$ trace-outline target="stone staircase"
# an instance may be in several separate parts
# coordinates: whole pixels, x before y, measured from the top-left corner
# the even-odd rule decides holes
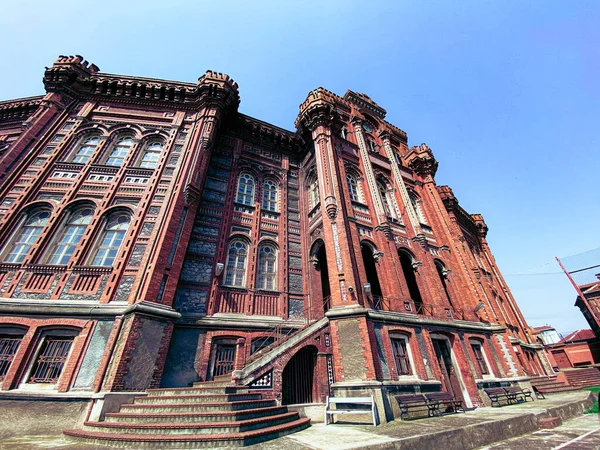
[[[538,389],[541,393],[546,394],[574,391],[581,389],[573,385],[572,386],[560,381],[557,381],[557,377],[555,376],[545,376],[533,377],[531,380],[531,384]]]
[[[133,404],[123,404],[118,413],[107,413],[103,422],[87,421],[81,430],[67,430],[63,434],[89,445],[101,445],[113,447],[146,448],[170,448],[185,449],[231,447],[238,447],[255,444],[299,431],[309,426],[311,419],[299,417],[297,412],[289,412],[286,406],[277,406],[275,400],[264,398],[262,393],[240,386],[234,386],[226,382],[217,381],[195,383],[192,387],[155,389],[148,390],[146,396],[135,397]]]
[[[600,386],[600,370],[595,367],[588,367],[584,368],[565,369],[561,371],[566,375],[566,376],[570,384],[579,388],[585,387],[596,386]]]

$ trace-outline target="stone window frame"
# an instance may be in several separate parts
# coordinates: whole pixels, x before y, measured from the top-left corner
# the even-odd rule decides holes
[[[19,383],[18,388],[23,390],[32,389],[46,389],[56,391],[58,387],[73,354],[75,346],[75,341],[81,332],[81,329],[67,328],[56,328],[52,327],[39,330],[35,339],[35,345],[30,357],[25,365],[25,369]],[[55,383],[41,383],[29,382],[45,342],[51,337],[62,338],[67,338],[71,337],[71,344],[66,358],[56,379]]]
[[[388,333],[390,341],[390,346],[394,363],[396,370],[397,378],[400,380],[407,380],[418,379],[418,375],[415,367],[413,354],[411,346],[411,336],[408,332],[393,330]],[[394,351],[393,340],[399,341],[403,341],[405,345],[406,354],[409,364],[410,373],[406,374],[401,374],[397,363],[395,349]]]
[[[236,202],[246,206],[254,206],[256,186],[256,180],[253,174],[247,171],[243,171],[238,175],[238,180],[236,194]]]
[[[319,205],[320,203],[319,189],[318,176],[315,170],[311,170],[306,178],[305,185],[307,192],[309,211],[311,211]]]
[[[230,241],[227,256],[224,281],[225,286],[241,288],[246,288],[247,278],[248,262],[250,250],[249,242],[238,237],[239,238],[234,238]],[[240,262],[238,257],[232,255],[232,251],[236,246],[241,250],[238,244],[244,246],[245,252],[243,263],[243,267],[231,267],[239,265]]]
[[[263,181],[262,200],[261,206],[263,210],[271,212],[279,212],[279,203],[280,193],[279,184],[277,180],[271,177],[268,177]],[[267,193],[269,197],[264,197]]]
[[[277,291],[278,285],[278,264],[279,258],[277,245],[269,241],[266,241],[259,244],[258,250],[256,270],[256,289],[270,291]],[[269,266],[263,263],[263,258],[267,257],[260,252],[268,249],[273,252],[272,271],[268,271]],[[270,280],[271,284],[268,284]]]
[[[86,259],[87,265],[97,267],[109,267],[113,265],[119,253],[131,224],[133,215],[131,211],[123,208],[118,208],[105,213],[101,219],[101,227],[96,236],[90,252]],[[101,254],[102,250],[106,253]],[[118,241],[118,245],[114,244]],[[113,252],[112,256],[108,256]],[[109,238],[108,242],[105,240]]]
[[[69,157],[67,158],[68,162],[80,164],[85,164],[89,163],[93,155],[101,144],[102,142],[102,135],[95,133],[90,133],[84,135],[79,138],[76,144],[70,153]],[[83,149],[87,149],[85,153],[81,154],[80,153]],[[95,140],[97,141],[93,143],[89,142]]]
[[[44,264],[61,265],[68,265],[75,253],[76,248],[80,245],[84,238],[87,229],[90,225],[96,211],[96,205],[90,202],[78,202],[65,209],[62,213],[62,217],[51,239],[45,247],[44,252],[41,258]],[[90,214],[83,215],[80,224],[75,218],[77,214],[87,210],[91,210]],[[59,246],[72,249],[69,254],[63,251],[59,253],[55,253]],[[76,228],[73,235],[68,227]],[[68,256],[66,262],[60,262],[66,256]],[[56,256],[60,256],[59,262],[54,259]],[[67,236],[73,236],[77,239],[75,241]]]
[[[38,204],[28,206],[21,214],[17,223],[0,253],[3,262],[21,264],[26,257],[30,254],[31,248],[35,245],[51,217],[53,213],[53,209],[51,205],[46,203]],[[25,227],[32,228],[35,235],[33,241],[29,242],[19,242],[24,237]],[[27,224],[27,222],[37,215],[43,214],[49,214],[41,220],[45,221],[40,225]],[[27,250],[17,253],[17,260],[11,260],[10,256],[15,249],[16,245],[20,243],[23,247],[27,246]],[[30,235],[28,239],[32,239]]]
[[[161,140],[150,140],[144,144],[142,149],[139,154],[138,158],[135,165],[137,167],[149,169],[155,169],[158,164],[161,155],[165,148],[165,143]],[[145,158],[150,157],[149,160]]]
[[[492,365],[491,365],[485,349],[485,341],[480,338],[471,337],[468,339],[470,350],[474,358],[474,361],[482,377],[482,379],[490,379],[495,378]],[[475,351],[474,347],[475,345],[479,346],[483,360],[479,360]],[[485,364],[488,373],[486,374],[483,373],[481,362]]]

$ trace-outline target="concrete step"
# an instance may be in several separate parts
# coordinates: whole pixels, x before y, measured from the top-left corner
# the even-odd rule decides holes
[[[151,389],[147,390],[148,397],[178,395],[212,394],[234,394],[236,393],[241,394],[246,393],[249,391],[248,387],[242,386],[213,386],[200,385],[193,387]]]
[[[261,394],[257,393],[244,393],[242,394],[210,394],[188,395],[174,395],[152,396],[142,396],[134,398],[134,404],[191,404],[204,403],[233,402],[259,400],[261,399]]]
[[[204,403],[191,403],[149,404],[127,404],[121,406],[120,412],[125,413],[163,413],[186,412],[190,413],[201,412],[236,411],[265,407],[271,407],[276,405],[275,400],[252,400],[232,402]]]
[[[150,413],[146,412],[142,413],[107,413],[105,417],[105,422],[118,423],[187,423],[210,422],[242,421],[262,417],[267,417],[286,413],[289,410],[284,406],[274,406],[268,407],[234,411],[201,412],[195,413],[183,413],[179,412],[171,413]]]
[[[135,434],[123,434],[87,431],[83,430],[68,430],[63,433],[67,436],[75,438],[80,442],[84,442],[90,446],[99,445],[121,448],[129,448],[144,449],[148,448],[173,449],[217,448],[228,447],[238,447],[256,444],[302,430],[310,426],[310,418],[300,418],[294,421],[279,425],[235,434],[165,435]]]
[[[200,387],[204,386],[209,387],[230,387],[234,386],[234,385],[230,378],[228,380],[216,381],[204,381],[192,383],[193,388],[194,387]]]
[[[176,423],[168,422],[148,424],[132,423],[96,422],[86,422],[83,427],[83,431],[94,432],[101,432],[117,434],[140,434],[163,435],[173,435],[230,434],[246,432],[268,427],[272,427],[298,420],[299,416],[297,412],[288,412],[281,414],[240,421],[193,423]]]

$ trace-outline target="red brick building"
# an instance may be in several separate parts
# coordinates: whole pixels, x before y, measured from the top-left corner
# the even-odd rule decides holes
[[[238,86],[229,76],[209,71],[194,84],[108,74],[78,57],[61,57],[44,73],[45,96],[0,102],[0,259],[0,390],[8,391],[88,393],[143,390],[154,387],[186,386],[194,381],[224,378],[270,391],[284,404],[322,402],[326,395],[373,392],[389,420],[395,413],[389,396],[402,392],[451,391],[470,407],[483,404],[482,387],[528,382],[531,376],[553,373],[499,271],[486,241],[487,227],[481,215],[466,213],[449,187],[435,185],[436,161],[426,144],[409,147],[406,133],[385,120],[386,111],[365,95],[349,91],[342,97],[319,87],[301,104],[295,131],[284,130],[238,112]]]

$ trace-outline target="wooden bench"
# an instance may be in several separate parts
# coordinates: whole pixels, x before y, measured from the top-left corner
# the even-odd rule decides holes
[[[512,404],[516,400],[514,394],[510,394],[505,391],[501,386],[497,388],[492,388],[484,389],[485,393],[487,394],[491,401],[491,406],[504,406]],[[505,404],[501,404],[504,400]]]
[[[407,418],[409,414],[410,410],[419,410],[424,413],[427,410],[427,417],[431,417],[434,416],[435,405],[431,404],[423,394],[413,394],[411,395],[405,395],[395,396],[401,413],[400,418]]]
[[[517,386],[510,386],[508,387],[504,387],[505,392],[513,398],[516,403],[526,402],[528,398],[532,400],[530,401],[534,401],[531,391],[527,388],[523,389]]]
[[[427,400],[431,406],[432,415],[438,416],[444,413],[456,413],[460,411],[465,412],[462,404],[462,400],[455,399],[452,394],[444,392],[439,392],[435,393],[424,394]]]
[[[329,422],[329,415],[342,414],[372,414],[373,425],[377,427],[377,411],[375,402],[373,396],[367,397],[331,397],[327,396],[326,401],[324,415],[324,422],[327,426]],[[345,405],[368,405],[370,408],[358,408],[350,407],[340,408],[336,405]],[[332,404],[337,406],[336,409],[331,409]],[[334,423],[333,416],[331,423]]]

